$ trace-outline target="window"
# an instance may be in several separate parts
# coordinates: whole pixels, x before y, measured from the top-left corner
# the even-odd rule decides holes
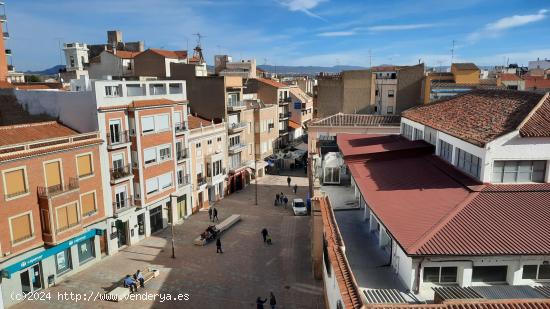
[[[16,244],[24,241],[33,237],[33,229],[32,224],[31,213],[27,213],[10,219],[11,232],[12,236],[12,244]]]
[[[442,140],[440,140],[440,150],[439,148],[440,157],[449,162],[452,163],[453,146],[451,144],[446,142]]]
[[[94,238],[92,238],[78,244],[78,251],[79,261],[80,265],[81,265],[91,260],[95,257],[95,253]]]
[[[70,270],[71,268],[71,259],[70,248],[68,248],[60,252],[55,255],[56,267],[57,275],[62,274]]]
[[[4,172],[4,176],[5,192],[6,198],[12,198],[24,194],[28,192],[28,187],[26,181],[26,172],[24,168],[20,168],[12,171]]]
[[[157,192],[158,190],[158,183],[157,178],[151,178],[146,181],[146,194],[152,194]]]
[[[212,164],[213,170],[213,176],[216,176],[221,174],[222,172],[222,161],[220,160],[213,162],[213,166]]]
[[[46,185],[50,188],[54,189],[55,191],[55,188],[60,188],[62,182],[61,180],[61,176],[60,161],[53,161],[55,162],[46,163],[45,165],[46,181]]]
[[[168,188],[172,186],[172,173],[167,173],[158,177],[158,179],[159,185],[162,190]]]
[[[436,146],[437,142],[437,131],[432,128],[425,126],[424,129],[424,140],[433,145]]]
[[[91,154],[85,154],[87,155],[82,155],[77,157],[77,164],[78,176],[80,177],[84,177],[89,176],[93,174],[93,170],[92,163]]]
[[[212,144],[212,140],[211,139],[207,141],[207,144],[210,145]]]
[[[219,136],[217,139],[217,142],[221,142],[222,140],[221,136],[220,138]]]
[[[457,267],[424,267],[423,272],[424,270],[423,282],[441,283],[457,283]]]
[[[393,106],[387,106],[387,114],[393,114]]]
[[[411,140],[413,139],[413,127],[405,123],[402,123],[401,130],[401,134],[408,139]]]
[[[159,155],[160,161],[162,161],[167,160],[171,158],[171,146],[169,145],[167,146],[161,146],[159,149]]]
[[[546,169],[546,161],[529,161],[525,160],[523,161],[494,161],[492,181],[495,183],[505,183],[528,182],[544,182],[544,178]]]
[[[170,128],[169,115],[165,114],[163,115],[159,115],[155,116],[155,126],[157,129],[157,131],[161,131],[170,130]]]
[[[479,179],[481,167],[481,160],[480,158],[469,153],[459,148],[457,148],[456,162],[456,166],[461,170]]]
[[[414,129],[414,140],[422,140],[423,138],[423,131],[419,129],[415,128]]]
[[[157,159],[157,152],[155,147],[151,148],[148,148],[144,150],[144,161],[146,165],[149,164],[155,163]]]
[[[72,203],[67,205],[55,208],[55,212],[57,217],[57,232],[61,232],[71,228],[72,227],[77,225],[79,221],[78,216],[78,203]]]
[[[474,266],[472,276],[472,282],[483,282],[492,283],[501,282],[505,282],[507,278],[507,266]]]
[[[143,133],[155,132],[155,120],[153,116],[148,116],[146,117],[141,117],[142,134]]]
[[[81,195],[81,208],[82,216],[84,217],[89,216],[93,214],[97,211],[96,207],[96,203],[95,192],[91,192],[86,194]]]
[[[394,97],[394,90],[388,90],[388,97]]]
[[[105,86],[105,95],[108,96],[119,96],[119,90],[118,86]]]
[[[523,268],[523,273],[522,278],[524,279],[541,280],[546,280],[550,279],[550,265],[524,265]]]
[[[240,145],[240,136],[238,135],[236,136],[234,136],[230,138],[230,147],[237,145]]]

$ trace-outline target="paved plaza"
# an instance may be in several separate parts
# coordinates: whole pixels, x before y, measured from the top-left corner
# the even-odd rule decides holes
[[[168,228],[113,256],[106,257],[100,262],[45,291],[51,293],[52,301],[26,301],[13,307],[17,309],[30,308],[147,308],[255,308],[255,301],[258,296],[266,298],[272,290],[277,299],[277,308],[324,308],[322,292],[322,282],[313,279],[310,252],[310,217],[294,217],[290,206],[286,209],[273,206],[274,194],[282,191],[291,199],[296,197],[286,183],[286,176],[268,175],[260,179],[258,188],[259,206],[254,205],[254,185],[250,185],[243,191],[230,195],[218,203],[220,221],[233,214],[241,214],[242,220],[223,234],[221,238],[224,254],[217,254],[215,244],[211,243],[203,247],[196,246],[191,243],[208,225],[208,214],[204,212],[196,213],[182,224],[175,227],[176,259],[171,259],[170,232]],[[180,293],[189,295],[189,301],[162,301],[158,295],[156,300],[128,300],[118,303],[99,300],[78,302],[57,299],[59,293],[69,292],[92,295],[104,293],[119,285],[125,274],[132,274],[138,269],[143,269],[152,264],[160,270],[160,276],[148,282],[145,289],[140,289],[139,295],[158,293],[175,297]],[[292,177],[299,187],[297,196],[305,199],[307,195],[307,177]],[[260,232],[265,226],[273,237],[273,246],[264,245]]]

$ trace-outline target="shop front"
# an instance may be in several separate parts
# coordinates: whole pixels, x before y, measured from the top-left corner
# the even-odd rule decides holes
[[[0,286],[2,293],[3,307],[8,307],[23,300],[25,295],[36,292],[49,287],[62,280],[69,275],[81,270],[97,261],[101,259],[100,238],[106,231],[98,229],[92,229],[77,236],[56,246],[45,249],[41,248],[18,256],[1,264],[0,269],[2,279]]]

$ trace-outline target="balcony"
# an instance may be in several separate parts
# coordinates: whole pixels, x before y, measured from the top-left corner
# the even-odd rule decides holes
[[[188,158],[189,158],[188,153],[186,149],[182,149],[180,150],[176,150],[176,157],[178,162],[182,161]]]
[[[177,184],[178,188],[181,188],[185,186],[190,184],[190,176],[188,175],[184,175],[182,176],[177,176]]]
[[[279,100],[279,105],[287,105],[292,101],[291,97],[286,97],[288,98],[283,98]]]
[[[7,16],[5,14],[1,14],[0,17],[0,22],[5,22],[7,20]]]
[[[182,134],[186,131],[188,130],[188,126],[187,122],[178,122],[177,124],[176,122],[174,127],[176,135],[178,135]]]
[[[121,167],[110,169],[110,174],[111,184],[114,184],[119,183],[125,180],[129,177],[133,176],[132,171],[132,170],[129,164],[122,167]]]
[[[226,173],[226,169],[224,168],[222,168],[221,173],[216,175],[211,176],[207,176],[206,179],[209,186],[219,183],[225,178]]]
[[[69,183],[65,184],[56,185],[48,187],[39,187],[37,188],[38,194],[40,198],[50,198],[61,194],[79,189],[79,183],[78,178],[74,177],[75,178],[71,177],[70,179],[69,177]]]
[[[288,128],[283,128],[285,129],[279,129],[279,135],[285,135],[289,133]]]
[[[227,105],[227,110],[230,112],[242,111],[242,110],[246,109],[246,105],[244,101],[238,101],[234,102],[228,102]]]
[[[132,196],[127,196],[126,198],[118,201],[114,201],[113,204],[113,209],[115,216],[117,216],[124,212],[136,207]]]
[[[245,149],[246,148],[246,144],[239,143],[239,144],[230,145],[228,148],[228,150],[230,154],[234,154],[239,152]]]
[[[230,134],[240,132],[244,130],[246,128],[247,124],[246,122],[240,122],[236,123],[229,123],[228,126],[228,130]]]
[[[202,190],[206,189],[207,182],[206,177],[201,176],[197,176],[197,189],[198,191],[202,191]]]
[[[283,113],[279,113],[279,118],[280,120],[289,118],[291,116],[291,112],[285,112]]]
[[[251,160],[247,161],[241,161],[239,164],[235,165],[230,165],[229,168],[229,173],[235,173],[240,170],[246,167],[248,167],[252,165],[253,163],[253,161]]]
[[[9,39],[10,37],[8,32],[3,32],[3,35],[4,39]]]
[[[111,149],[109,150],[121,148],[128,145],[126,144],[130,143],[130,141],[129,131],[121,131],[123,132],[113,133],[108,133],[107,136],[107,149]]]
[[[12,54],[12,50],[10,49],[6,49],[5,51],[6,55],[11,56]]]

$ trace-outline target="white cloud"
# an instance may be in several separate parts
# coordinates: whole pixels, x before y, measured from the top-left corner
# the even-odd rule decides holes
[[[356,34],[356,32],[354,31],[332,31],[330,32],[322,32],[318,34],[317,35],[317,36],[326,37],[332,37],[351,36]]]
[[[280,0],[279,2],[284,6],[288,8],[291,11],[300,11],[312,17],[322,19],[320,16],[312,12],[311,10],[318,6],[320,3],[328,1],[329,0]]]
[[[415,29],[430,28],[436,26],[433,24],[405,24],[401,25],[385,25],[373,26],[366,28],[370,31],[374,32],[391,31],[413,30]]]
[[[532,23],[540,21],[547,17],[548,10],[544,9],[540,9],[536,14],[524,15],[515,15],[507,17],[502,18],[492,23],[487,24],[484,28],[478,31],[471,33],[468,37],[468,41],[474,42],[484,37],[498,37],[504,31],[508,29],[519,27]]]

